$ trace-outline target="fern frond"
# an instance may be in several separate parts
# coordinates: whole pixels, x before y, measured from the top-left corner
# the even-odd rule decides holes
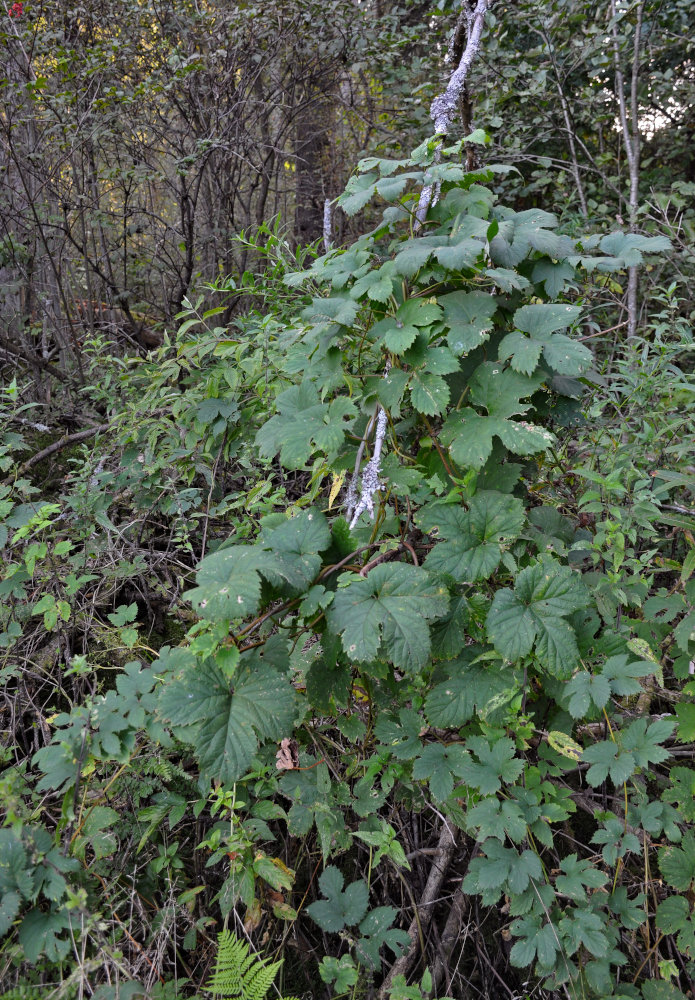
[[[256,964],[249,972],[244,982],[244,991],[242,994],[244,1000],[264,1000],[283,961],[278,961],[266,965],[265,962]]]
[[[0,1000],[39,1000],[43,988],[39,986],[30,984],[22,985],[21,984],[6,992],[0,995]]]
[[[204,990],[219,998],[238,998],[238,1000],[264,1000],[282,964],[282,960],[272,962],[251,952],[249,945],[236,937],[228,930],[223,930],[218,935],[218,952],[213,972]]]

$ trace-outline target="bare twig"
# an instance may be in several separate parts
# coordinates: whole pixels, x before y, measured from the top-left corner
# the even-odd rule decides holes
[[[350,523],[351,530],[355,525],[360,515],[366,510],[372,520],[374,513],[374,496],[381,488],[379,477],[381,458],[381,452],[386,431],[387,423],[386,411],[380,406],[377,416],[373,455],[363,472],[362,478],[360,499],[355,508]]]
[[[333,245],[333,201],[327,197],[324,202],[323,223],[323,243],[325,252],[328,253],[331,249]]]
[[[355,461],[354,470],[346,494],[346,510],[348,519],[350,519],[358,502],[357,495],[357,486],[361,464],[365,449],[377,415],[377,411],[374,412],[368,423],[358,449]]]
[[[630,112],[632,119],[632,129],[628,120],[628,110],[620,54],[617,9],[615,0],[611,0],[611,31],[613,55],[615,86],[623,144],[627,161],[630,184],[630,191],[628,205],[630,232],[636,232],[639,190],[640,154],[639,111],[637,95],[639,72],[641,34],[643,2],[637,4],[637,20],[634,37]],[[638,282],[636,265],[628,268],[628,281],[627,302],[628,324],[627,337],[629,341],[636,336],[638,319],[637,300]]]
[[[439,895],[441,886],[452,859],[456,846],[456,832],[445,819],[441,832],[434,861],[415,915],[407,931],[411,943],[407,951],[398,958],[389,972],[378,994],[379,1000],[387,1000],[394,978],[398,975],[406,975],[416,961],[420,935],[432,920],[433,905]]]
[[[70,377],[58,370],[55,366],[26,350],[21,346],[12,342],[0,334],[0,347],[11,357],[19,356],[31,366],[54,377],[59,381],[69,385],[71,381]]]
[[[462,14],[466,22],[467,41],[458,65],[452,74],[444,92],[436,97],[432,103],[430,114],[435,126],[435,134],[439,139],[439,144],[435,154],[435,164],[441,160],[441,146],[458,112],[459,103],[465,89],[468,73],[479,49],[485,15],[490,5],[490,0],[478,0],[474,8],[471,0],[462,0]],[[423,186],[416,212],[416,228],[421,228],[430,206],[437,203],[439,184],[434,183]],[[460,16],[457,28],[457,36],[461,33],[462,25]],[[455,37],[451,52],[457,48]]]

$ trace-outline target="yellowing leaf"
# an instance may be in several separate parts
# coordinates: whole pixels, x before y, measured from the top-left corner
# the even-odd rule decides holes
[[[649,645],[646,641],[638,638],[633,638],[628,641],[627,645],[629,649],[644,660],[654,663],[656,668],[654,672],[657,682],[662,688],[664,684],[663,667]]]
[[[574,761],[578,761],[582,758],[583,752],[583,748],[573,739],[562,732],[558,731],[551,731],[547,737],[548,744],[557,752],[569,759]]]
[[[659,662],[648,643],[644,640],[637,638],[633,638],[628,641],[627,645],[630,650],[643,659],[651,661],[658,664]]]
[[[338,475],[334,475],[329,495],[328,508],[330,510],[338,495],[342,487],[345,477],[345,469]]]

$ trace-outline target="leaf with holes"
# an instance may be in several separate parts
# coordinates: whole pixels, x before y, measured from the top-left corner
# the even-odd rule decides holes
[[[497,664],[494,669],[462,663],[459,674],[454,674],[455,661],[447,666],[452,675],[450,679],[436,685],[427,697],[425,704],[425,714],[430,725],[440,728],[459,728],[477,712],[482,718],[506,705],[516,696],[521,687],[521,676],[511,670],[501,670]]]
[[[390,563],[377,566],[363,579],[355,574],[342,576],[350,582],[337,591],[334,600],[327,613],[329,625],[336,633],[342,635],[343,648],[351,660],[363,662],[375,659],[380,650],[395,666],[412,673],[425,666],[430,652],[430,636],[426,620],[443,616],[448,609],[448,595],[445,587],[440,584],[424,569],[401,564]]]
[[[432,505],[423,509],[417,521],[423,531],[434,531],[445,541],[436,545],[427,557],[425,565],[428,570],[451,576],[458,584],[487,578],[496,570],[500,560],[503,546],[512,542],[519,536],[524,523],[523,503],[514,497],[494,492],[479,492],[470,502],[468,510],[450,505]]]
[[[486,292],[478,291],[455,291],[442,296],[438,300],[444,312],[444,320],[449,329],[447,340],[450,348],[457,356],[473,350],[487,340],[494,325],[493,318],[500,304],[498,298]]]

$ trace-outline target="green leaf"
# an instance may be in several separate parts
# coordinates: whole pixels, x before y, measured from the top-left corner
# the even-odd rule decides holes
[[[376,183],[376,191],[386,201],[390,202],[396,200],[403,192],[406,186],[408,179],[413,174],[401,174],[397,176],[383,177]]]
[[[634,756],[628,752],[620,750],[616,744],[610,741],[603,741],[589,747],[584,751],[583,760],[592,765],[587,772],[586,779],[593,788],[602,784],[609,775],[614,784],[619,785],[624,784],[627,780],[636,770],[636,764]]]
[[[659,867],[666,882],[675,889],[684,892],[690,891],[695,878],[695,835],[689,831],[684,834],[681,847],[669,846],[659,852]]]
[[[188,667],[176,678],[165,682],[158,699],[159,713],[175,727],[184,727],[184,739],[193,745],[202,770],[211,778],[230,784],[242,777],[257,749],[259,737],[279,740],[291,731],[296,709],[295,693],[287,680],[271,667],[255,667],[252,673],[243,670],[239,673],[233,690],[224,674],[209,660],[193,667]]]
[[[530,287],[530,282],[523,276],[514,270],[506,268],[486,268],[484,274],[494,282],[502,291],[507,293],[517,290],[524,291]]]
[[[443,616],[448,608],[448,596],[446,588],[436,582],[428,572],[423,569],[402,564],[390,563],[376,566],[365,579],[351,577],[348,586],[339,588],[327,613],[329,625],[336,633],[342,635],[343,648],[351,660],[362,662],[374,660],[383,644],[382,654],[396,666],[409,672],[415,672],[425,666],[430,652],[430,637],[426,620]]]
[[[608,954],[609,942],[604,921],[599,914],[586,909],[575,909],[573,910],[565,910],[565,915],[560,922],[559,929],[567,943],[569,954],[573,954],[582,944],[592,956],[600,958]]]
[[[0,937],[4,937],[7,934],[19,912],[20,904],[20,898],[19,894],[13,891],[7,891],[0,898]]]
[[[691,909],[689,901],[684,896],[670,896],[658,906],[655,917],[655,925],[666,934],[675,933],[686,925],[690,919]]]
[[[571,280],[575,278],[576,272],[574,267],[566,261],[556,262],[548,260],[539,260],[534,265],[532,279],[534,283],[543,282],[546,294],[551,298],[555,298],[563,292]]]
[[[187,596],[204,617],[213,621],[239,619],[257,613],[260,601],[261,585],[260,575],[276,586],[286,585],[293,592],[300,592],[309,588],[321,566],[320,552],[330,546],[330,532],[324,514],[311,508],[302,512],[271,531],[265,533],[254,546],[242,545],[221,549],[202,560],[197,571],[197,587],[188,592]]]
[[[450,348],[456,356],[472,351],[487,340],[493,327],[493,317],[500,303],[498,298],[486,292],[478,291],[467,292],[463,291],[455,291],[440,297],[438,301],[444,312],[444,319],[449,331],[447,339]]]
[[[449,610],[444,618],[438,619],[431,628],[432,653],[435,658],[449,660],[457,656],[466,644],[466,626],[469,620],[469,603],[465,596],[454,596],[451,602]]]
[[[454,776],[462,777],[462,770],[466,756],[462,746],[456,744],[446,747],[438,743],[433,743],[426,745],[420,757],[413,764],[413,777],[417,780],[428,779],[430,791],[434,798],[440,801],[446,800],[453,791],[454,781]]]
[[[419,734],[422,727],[422,719],[414,710],[406,708],[401,710],[397,720],[392,716],[381,713],[378,718],[374,728],[375,737],[383,744],[387,746],[391,754],[398,759],[408,760],[417,756],[423,745],[419,738]]]
[[[652,980],[646,981],[642,984],[642,993],[644,1000],[689,1000],[673,983],[662,980]]]
[[[638,694],[643,690],[638,678],[646,676],[654,672],[654,664],[641,661],[635,662],[627,655],[623,654],[607,659],[601,670],[601,675],[609,682],[612,694],[619,696]]]
[[[678,720],[678,734],[677,738],[679,742],[686,743],[695,740],[695,704],[691,702],[683,702],[675,706],[675,709]]]
[[[390,352],[398,354],[402,353],[412,346],[418,335],[418,329],[413,325],[402,325],[398,326],[394,320],[394,325],[387,330],[383,336],[383,340],[386,347]]]
[[[382,906],[370,911],[360,924],[359,930],[363,936],[356,943],[356,953],[359,961],[375,971],[380,968],[379,950],[385,944],[397,955],[401,954],[404,949],[410,944],[410,937],[404,930],[392,929],[392,925],[398,914],[396,907]]]
[[[582,344],[572,340],[564,335],[555,334],[551,337],[543,349],[544,357],[549,367],[562,375],[571,376],[577,376],[588,370],[594,361],[590,350]]]
[[[413,325],[417,327],[428,327],[442,318],[442,307],[435,301],[419,298],[409,298],[399,308],[396,314],[396,319],[405,325]]]
[[[319,971],[322,981],[328,984],[334,984],[333,991],[337,996],[347,992],[358,982],[359,972],[352,959],[349,955],[344,955],[339,959],[327,956],[322,959],[319,967]]]
[[[669,773],[669,778],[671,786],[662,793],[662,798],[665,802],[675,804],[686,822],[695,822],[695,770],[683,767],[672,767]]]
[[[317,901],[307,907],[308,914],[326,932],[337,933],[347,926],[353,926],[359,923],[366,913],[368,902],[368,889],[366,883],[360,880],[351,884],[343,892],[344,878],[336,866],[328,866],[319,878],[319,886],[326,899]]]
[[[511,670],[500,670],[498,666],[488,669],[481,666],[462,663],[459,676],[453,675],[450,679],[435,686],[427,697],[425,704],[425,714],[430,725],[440,728],[452,729],[460,727],[472,717],[476,711],[483,719],[491,709],[509,702],[519,691],[519,678]],[[456,663],[447,665],[452,674]]]
[[[487,362],[477,368],[469,384],[471,402],[488,410],[488,416],[484,417],[471,408],[464,408],[450,415],[443,429],[442,439],[450,448],[452,456],[457,463],[479,469],[491,454],[493,437],[498,436],[509,450],[517,454],[531,454],[545,449],[555,440],[551,433],[527,422],[511,421],[510,417],[527,413],[530,404],[521,402],[522,398],[533,394],[541,383],[538,376],[532,378],[501,367],[499,363]]]
[[[321,568],[322,561],[319,553],[328,548],[331,542],[330,530],[326,518],[318,509],[306,509],[279,526],[262,534],[257,545],[274,557],[272,561],[265,560],[261,573],[278,586],[285,582],[293,591],[302,592],[308,589]]]
[[[604,236],[601,240],[599,245],[603,253],[619,258],[622,266],[628,267],[637,265],[642,262],[642,251],[653,253],[671,250],[671,241],[665,236],[648,237],[639,234],[617,231]]]
[[[391,262],[387,262],[383,267],[370,270],[356,281],[350,290],[350,296],[354,299],[360,299],[366,296],[369,300],[384,303],[388,302],[393,290],[393,283],[395,279],[393,275],[393,266]]]
[[[450,238],[450,245],[434,250],[434,258],[445,268],[452,271],[458,271],[474,267],[483,252],[481,242],[467,236],[461,237],[457,234],[453,234]]]
[[[592,704],[599,709],[604,707],[609,701],[611,694],[611,686],[609,680],[603,675],[592,675],[586,671],[579,671],[565,687],[565,696],[569,696],[569,710],[573,718],[582,718],[586,716]]]
[[[34,880],[26,850],[17,834],[9,829],[0,829],[0,893],[12,892],[16,890],[20,896],[26,900],[31,900],[34,895]]]
[[[530,880],[542,880],[542,867],[538,856],[529,850],[525,850],[520,854],[515,850],[507,848],[498,839],[490,838],[481,846],[486,856],[473,858],[463,884],[463,891],[483,894],[487,900],[497,901],[504,888],[509,894],[519,895],[528,887]]]
[[[476,840],[481,841],[486,840],[490,837],[496,837],[502,841],[508,836],[512,841],[519,843],[527,837],[527,823],[522,810],[517,802],[501,801],[495,797],[485,799],[467,812],[468,829],[477,830]]]
[[[340,413],[335,406],[320,402],[316,386],[307,378],[298,386],[293,386],[281,393],[277,399],[278,413],[269,420],[258,430],[255,440],[261,456],[270,459],[279,454],[282,465],[289,469],[300,469],[307,463],[315,449],[329,454],[340,447],[356,416],[356,411],[351,401],[344,399],[340,401]]]
[[[377,177],[376,171],[363,174],[356,174],[349,178],[344,192],[336,201],[348,216],[354,215],[367,204],[375,194]]]
[[[532,965],[535,957],[543,970],[550,970],[555,966],[561,946],[555,928],[549,923],[542,924],[540,917],[534,915],[523,918],[514,922],[511,927],[512,936],[519,938],[512,947],[510,954],[510,962],[517,967],[524,967]]]
[[[499,346],[498,353],[500,361],[511,359],[511,366],[513,370],[530,376],[536,370],[543,348],[543,343],[534,340],[518,331],[514,331],[503,338]]]
[[[481,492],[471,499],[468,511],[452,505],[431,505],[422,509],[418,518],[419,525],[427,532],[435,531],[444,541],[436,545],[428,555],[425,565],[428,570],[448,575],[460,583],[487,578],[496,570],[500,560],[503,546],[512,542],[519,536],[524,522],[523,502],[513,497],[495,492]]]
[[[410,387],[411,400],[415,409],[419,412],[429,416],[437,416],[444,412],[450,399],[450,388],[441,376],[426,372],[415,372]]]
[[[622,746],[624,750],[630,751],[639,767],[646,767],[651,763],[660,763],[667,759],[670,755],[669,751],[660,744],[670,737],[675,727],[675,722],[667,719],[660,719],[650,724],[646,718],[638,718],[622,734]]]
[[[559,330],[563,330],[577,322],[581,312],[581,307],[562,304],[538,304],[521,306],[514,314],[514,324],[517,329],[538,338],[545,338],[549,335]]]
[[[425,236],[405,241],[400,246],[394,260],[394,273],[411,279],[429,259],[434,249],[447,244],[447,238],[443,236]]]
[[[314,298],[311,305],[302,311],[301,317],[305,322],[312,323],[322,327],[338,324],[349,327],[354,323],[360,305],[344,295],[340,295],[327,298],[320,297]]]
[[[116,627],[123,626],[136,620],[138,611],[136,602],[129,605],[121,605],[117,608],[115,613],[107,615],[108,620]]]
[[[572,854],[561,861],[560,865],[563,874],[557,876],[556,883],[557,890],[577,902],[583,902],[586,898],[585,888],[599,888],[604,885],[608,878],[606,874],[596,869],[589,860],[578,860],[577,854]]]
[[[520,572],[516,580],[514,590],[503,589],[496,592],[486,623],[488,636],[500,653],[513,663],[533,651],[539,660],[555,677],[568,676],[576,664],[579,656],[574,630],[563,618],[586,605],[587,598],[586,591],[580,579],[572,570],[549,557],[543,558]]]
[[[66,931],[70,926],[70,915],[63,910],[52,909],[47,912],[34,908],[24,917],[19,930],[19,940],[25,959],[33,965],[42,955],[50,962],[59,962],[64,959],[71,947],[71,941],[69,935],[61,936],[61,932]]]
[[[523,761],[515,757],[515,746],[512,740],[503,737],[492,744],[482,736],[473,736],[466,741],[466,748],[474,753],[479,758],[477,763],[467,755],[461,767],[461,776],[467,784],[477,788],[482,795],[490,795],[500,790],[502,782],[513,783],[523,770]]]
[[[460,362],[453,354],[448,347],[428,347],[424,361],[424,366],[427,371],[439,375],[446,375],[459,371],[460,367]]]

